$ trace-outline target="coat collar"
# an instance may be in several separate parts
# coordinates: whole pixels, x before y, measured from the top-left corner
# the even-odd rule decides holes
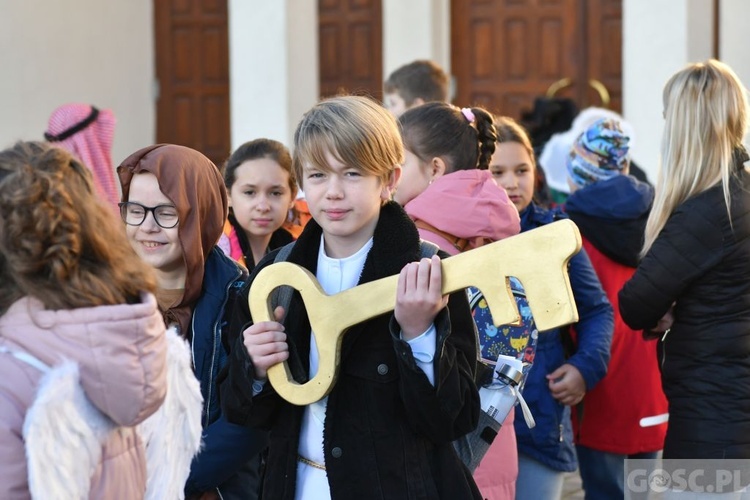
[[[415,225],[401,207],[396,202],[389,202],[381,208],[378,222],[373,235],[373,245],[368,254],[358,284],[362,284],[392,275],[398,274],[407,263],[419,260],[420,256],[419,235]],[[289,365],[294,377],[298,382],[303,383],[309,380],[310,326],[304,304],[293,299],[285,323],[288,331],[297,331],[300,335],[289,335],[288,342],[293,346],[290,350]],[[304,267],[314,274],[316,273],[318,254],[322,229],[312,218],[296,242],[286,260]],[[351,328],[345,335],[342,346],[341,358],[345,359],[357,339],[366,327],[366,322]],[[293,327],[289,322],[289,317],[294,323]],[[300,295],[294,294],[298,300]]]
[[[373,236],[373,246],[368,254],[358,285],[392,275],[398,274],[407,263],[419,260],[419,234],[413,223],[400,205],[394,202],[388,202],[381,209],[378,221]],[[310,220],[295,244],[289,256],[289,261],[303,266],[314,274],[316,273],[318,253],[322,228],[314,220]]]
[[[559,206],[549,209],[541,206],[532,201],[527,208],[520,213],[521,225],[521,232],[536,228],[540,226],[548,224],[557,220],[567,218],[567,216]]]

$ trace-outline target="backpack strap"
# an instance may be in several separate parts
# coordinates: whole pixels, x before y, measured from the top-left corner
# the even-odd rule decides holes
[[[431,242],[424,240],[420,240],[420,258],[430,258],[439,252],[439,247]]]
[[[271,296],[272,311],[274,310],[279,306],[283,307],[286,314],[287,313],[294,292],[294,288],[285,284],[275,289]],[[274,259],[274,263],[287,261],[288,258],[294,246],[295,242],[294,241],[285,245],[279,250]]]
[[[8,354],[25,363],[31,366],[44,373],[49,372],[51,368],[40,360],[27,352],[11,350],[5,346],[0,346],[0,353],[4,354]]]
[[[274,259],[274,263],[277,262],[283,262],[287,260],[294,246],[295,240],[281,247]]]
[[[469,247],[470,241],[464,238],[460,238],[438,229],[432,225],[422,220],[418,219],[413,222],[417,227],[417,228],[426,230],[440,236],[446,240],[461,253]]]

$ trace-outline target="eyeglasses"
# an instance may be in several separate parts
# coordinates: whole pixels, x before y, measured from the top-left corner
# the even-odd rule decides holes
[[[179,217],[176,208],[171,205],[160,205],[153,207],[147,207],[138,203],[132,202],[123,202],[118,204],[122,220],[127,224],[133,226],[140,226],[145,220],[148,212],[152,212],[155,221],[157,225],[165,229],[175,228],[179,221]]]

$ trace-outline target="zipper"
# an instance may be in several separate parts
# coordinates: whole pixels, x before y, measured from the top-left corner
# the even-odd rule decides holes
[[[666,355],[666,344],[665,340],[671,329],[668,328],[664,333],[662,337],[661,338],[661,348],[662,346],[661,360],[660,367],[663,369],[664,364]]]
[[[210,417],[211,401],[212,396],[214,367],[215,366],[217,350],[217,328],[220,324],[223,317],[223,313],[214,324],[212,329],[213,335],[211,365],[210,365],[208,390],[205,412],[205,421],[204,428],[208,426]],[[221,308],[222,314],[226,306],[230,289],[235,281],[243,274],[240,270],[228,283],[225,289],[224,299]],[[193,340],[195,340],[195,314],[194,313],[191,324],[193,333]],[[222,343],[220,333],[218,336],[218,344]],[[195,353],[193,348],[193,357],[195,360]]]
[[[211,387],[209,383],[208,388],[208,395],[206,399],[205,414],[202,418],[202,427],[205,428],[208,424],[208,419],[210,407]],[[195,314],[194,312],[191,321],[192,341],[193,339],[192,345],[193,363],[194,371],[196,366],[195,361],[195,336],[196,332],[195,325]],[[211,378],[211,374],[209,374],[209,381],[210,383]],[[212,359],[212,368],[213,366],[213,357]]]

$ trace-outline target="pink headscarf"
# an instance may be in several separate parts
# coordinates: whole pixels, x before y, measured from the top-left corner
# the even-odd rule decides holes
[[[57,108],[49,118],[48,127],[45,138],[49,141],[75,155],[80,160],[92,171],[97,190],[102,198],[115,207],[119,201],[119,193],[111,156],[114,132],[115,119],[111,110],[98,110],[89,104],[66,104]]]

